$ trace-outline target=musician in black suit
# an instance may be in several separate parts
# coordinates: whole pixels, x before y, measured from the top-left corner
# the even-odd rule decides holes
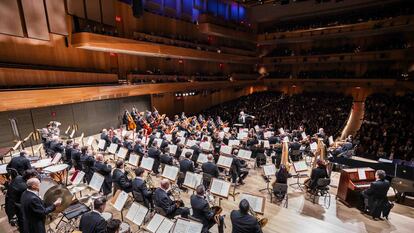
[[[244,199],[240,201],[239,206],[239,210],[234,210],[232,211],[230,216],[232,224],[232,233],[262,233],[262,230],[257,220],[254,216],[250,215],[249,212],[250,207],[249,202],[245,199]]]
[[[54,136],[51,142],[50,143],[50,148],[49,148],[53,153],[54,154],[59,153],[63,153],[64,149],[64,147],[62,143],[59,139],[58,136]]]
[[[152,191],[149,190],[143,177],[145,171],[146,170],[140,167],[139,167],[134,170],[136,176],[135,178],[132,182],[132,193],[135,201],[139,203],[143,203],[147,208],[153,208],[152,193],[153,195]]]
[[[160,157],[160,163],[163,164],[169,165],[173,165],[173,158],[170,154],[170,152],[169,154],[170,150],[169,147],[165,147],[163,150],[164,152]]]
[[[94,209],[91,211],[87,213],[83,214],[80,220],[79,229],[83,233],[106,233],[107,231],[107,223],[101,214],[104,212],[106,205],[106,201],[105,197],[101,197],[94,200]]]
[[[23,150],[24,151],[21,151],[19,156],[15,157],[13,157],[7,166],[6,169],[15,169],[21,175],[23,175],[24,171],[31,169],[31,165],[29,159],[25,156],[27,156],[27,152]]]
[[[96,157],[96,162],[95,162],[93,170],[98,173],[104,176],[104,181],[101,189],[103,194],[106,195],[107,195],[111,192],[112,188],[112,180],[111,173],[112,169],[111,165],[107,164],[106,160],[104,163],[104,158],[102,154],[97,154]]]
[[[193,172],[194,172],[194,164],[192,160],[190,160],[191,154],[192,156],[191,152],[186,152],[185,154],[185,158],[183,159],[179,162],[180,168],[180,172],[184,173],[183,174],[183,177],[185,177],[185,176],[188,171]],[[184,181],[184,178],[179,178],[177,182],[178,186],[181,187]]]
[[[74,143],[73,148],[71,154],[72,165],[74,166],[75,170],[82,170],[81,157],[81,152],[78,143]]]
[[[364,199],[364,205],[365,207],[364,212],[368,207],[369,212],[374,219],[381,217],[381,212],[388,220],[388,216],[390,209],[388,206],[388,201],[387,194],[390,187],[389,181],[385,179],[386,175],[385,171],[381,170],[377,170],[375,174],[376,181],[372,182],[370,185],[370,187],[362,192],[362,195]]]
[[[89,183],[92,178],[94,171],[95,158],[92,156],[92,152],[88,151],[88,147],[86,146],[85,146],[81,148],[81,156],[80,163],[81,161],[82,170],[85,174],[84,179],[85,179],[85,183]]]
[[[197,161],[200,153],[202,152],[200,147],[200,143],[198,142],[189,148],[193,150],[193,153],[191,159],[194,163],[196,168],[197,167],[198,167]]]
[[[238,180],[239,184],[243,185],[244,184],[243,180],[246,178],[249,173],[246,169],[242,169],[243,167],[243,166],[240,159],[236,156],[238,154],[238,150],[237,149],[233,151],[233,157],[232,155],[233,160],[231,165],[230,172],[232,178],[232,182],[235,183],[236,183],[238,177]]]
[[[210,175],[215,178],[218,178],[219,174],[218,166],[213,162],[214,158],[212,154],[209,154],[207,157],[208,161],[202,164],[202,169],[203,173],[206,173]]]
[[[128,151],[126,155],[125,160],[129,160],[130,154],[133,150],[134,148],[132,144],[134,144],[131,142],[133,141],[129,139],[128,136],[126,136],[124,137],[123,148],[124,146],[127,150]]]
[[[208,230],[217,223],[216,222],[214,218],[215,212],[210,208],[209,204],[205,199],[204,194],[205,196],[205,189],[203,185],[199,185],[196,189],[196,194],[192,194],[190,201],[193,212],[193,217],[199,219],[203,225],[202,233],[206,233],[210,231]],[[224,223],[223,225],[224,217],[222,216],[219,217],[220,223],[218,226],[218,231],[219,233],[223,233],[224,231]]]
[[[124,169],[124,164],[123,160],[118,160],[116,163],[116,169],[114,169],[112,176],[112,181],[116,189],[120,189],[128,193],[132,191],[132,184],[130,179],[128,179],[126,171]]]
[[[70,166],[67,168],[70,170],[72,166],[71,154],[73,149],[73,140],[70,139],[66,141],[65,152],[63,155],[63,161]]]
[[[142,158],[143,155],[145,154],[142,144],[141,145],[142,140],[138,138],[135,142],[134,149],[133,147],[133,152]]]
[[[170,192],[168,192],[168,190],[170,186],[170,181],[166,179],[163,179],[160,184],[160,188],[156,188],[154,195],[154,204],[155,206],[160,208],[165,212],[166,216],[166,217],[171,219],[178,215],[182,215],[180,217],[187,218],[189,214],[189,209],[183,206],[184,205],[182,201],[180,202],[174,202],[169,196]]]
[[[307,185],[309,190],[312,191],[317,187],[317,181],[322,178],[329,178],[326,167],[325,163],[321,160],[317,160],[317,167],[312,170],[311,175],[311,176],[308,182],[305,182],[305,185]]]
[[[110,147],[111,141],[109,138],[108,131],[106,129],[102,129],[101,136],[100,134],[100,139],[105,141],[105,145],[104,150],[104,152],[109,145]]]
[[[119,233],[121,222],[122,224],[121,220],[117,219],[110,219],[107,223],[107,229],[106,233]]]
[[[155,174],[157,174],[159,173],[160,159],[161,152],[158,148],[157,145],[158,147],[157,141],[155,141],[151,144],[153,145],[148,149],[148,157],[153,158],[154,160],[153,167],[152,169]]]
[[[39,196],[40,180],[36,178],[30,178],[27,182],[27,190],[22,193],[21,200],[21,208],[22,214],[24,221],[24,233],[46,233],[45,226],[45,221],[46,215],[54,211],[57,207],[61,205],[61,198],[59,198],[50,206],[46,206]]]

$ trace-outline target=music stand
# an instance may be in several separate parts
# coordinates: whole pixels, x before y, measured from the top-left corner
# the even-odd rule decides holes
[[[217,178],[212,178],[209,189],[211,193],[212,194],[218,197],[219,197],[219,206],[221,206],[221,200],[222,198],[227,199],[230,194],[230,191],[231,183]],[[214,184],[216,184],[221,187],[220,190],[215,190],[212,189]],[[224,189],[223,191],[223,186],[225,186]],[[234,199],[234,196],[233,197]]]
[[[121,215],[121,220],[124,221],[123,212],[122,212],[125,205],[128,199],[128,193],[125,192],[121,190],[117,190],[117,191],[111,201],[112,206],[117,210],[120,211]]]
[[[307,165],[305,161],[299,161],[293,163],[293,167],[295,171],[296,174],[292,176],[297,178],[295,183],[288,185],[292,187],[295,186],[297,186],[302,192],[303,190],[303,188],[301,188],[305,185],[300,183],[300,178],[310,177],[306,174],[300,173],[303,172],[307,172],[308,170]]]
[[[270,177],[275,175],[276,173],[276,168],[274,164],[271,164],[263,166],[263,176],[265,180],[266,184],[266,188],[260,189],[259,188],[259,192],[266,191],[272,196],[272,190],[270,186],[270,182],[271,178]]]
[[[262,215],[264,214],[265,204],[265,197],[245,192],[247,193],[241,193],[240,199],[246,199],[249,203],[251,207],[254,212]],[[257,203],[255,202],[260,201],[259,209],[255,208]]]

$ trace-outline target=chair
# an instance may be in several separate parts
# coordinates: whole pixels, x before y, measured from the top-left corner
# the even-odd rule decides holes
[[[288,208],[288,192],[287,194],[288,189],[288,185],[283,183],[275,183],[273,189],[273,194],[275,195],[276,199],[276,201],[281,202],[284,200],[285,200],[285,204],[284,205],[285,208]]]
[[[326,208],[329,208],[330,204],[331,198],[329,191],[329,184],[331,183],[331,179],[329,178],[321,178],[317,180],[317,184],[316,188],[312,189],[310,194],[314,204],[316,203],[316,198],[323,197],[324,197],[324,204]]]
[[[161,207],[155,206],[154,205],[154,209],[155,213],[159,214],[165,217],[166,217],[166,213]]]

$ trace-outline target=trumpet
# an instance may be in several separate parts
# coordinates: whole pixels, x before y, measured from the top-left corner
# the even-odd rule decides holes
[[[257,220],[260,227],[261,228],[266,227],[264,226],[268,223],[268,219],[266,218],[260,218],[256,212],[254,212],[254,211],[250,206],[249,210],[249,214],[256,218],[256,220]]]
[[[154,184],[151,176],[149,172],[148,171],[147,177],[146,175],[145,181],[148,186],[149,189],[151,190],[155,190],[156,188]]]
[[[205,196],[207,201],[211,207],[211,208],[214,212],[214,219],[217,224],[221,224],[220,221],[220,214],[221,214],[223,210],[222,207],[215,205],[215,198],[211,193],[209,190],[207,190]]]
[[[135,173],[132,168],[128,167],[125,167],[125,172],[127,173],[127,177],[132,180],[135,178]]]

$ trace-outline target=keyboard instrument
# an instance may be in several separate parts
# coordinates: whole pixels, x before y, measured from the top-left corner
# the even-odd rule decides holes
[[[365,167],[367,168],[362,168],[342,169],[339,183],[338,187],[337,196],[340,201],[349,206],[355,206],[357,203],[359,198],[360,192],[370,187],[371,182],[375,181],[375,170],[371,168]]]

